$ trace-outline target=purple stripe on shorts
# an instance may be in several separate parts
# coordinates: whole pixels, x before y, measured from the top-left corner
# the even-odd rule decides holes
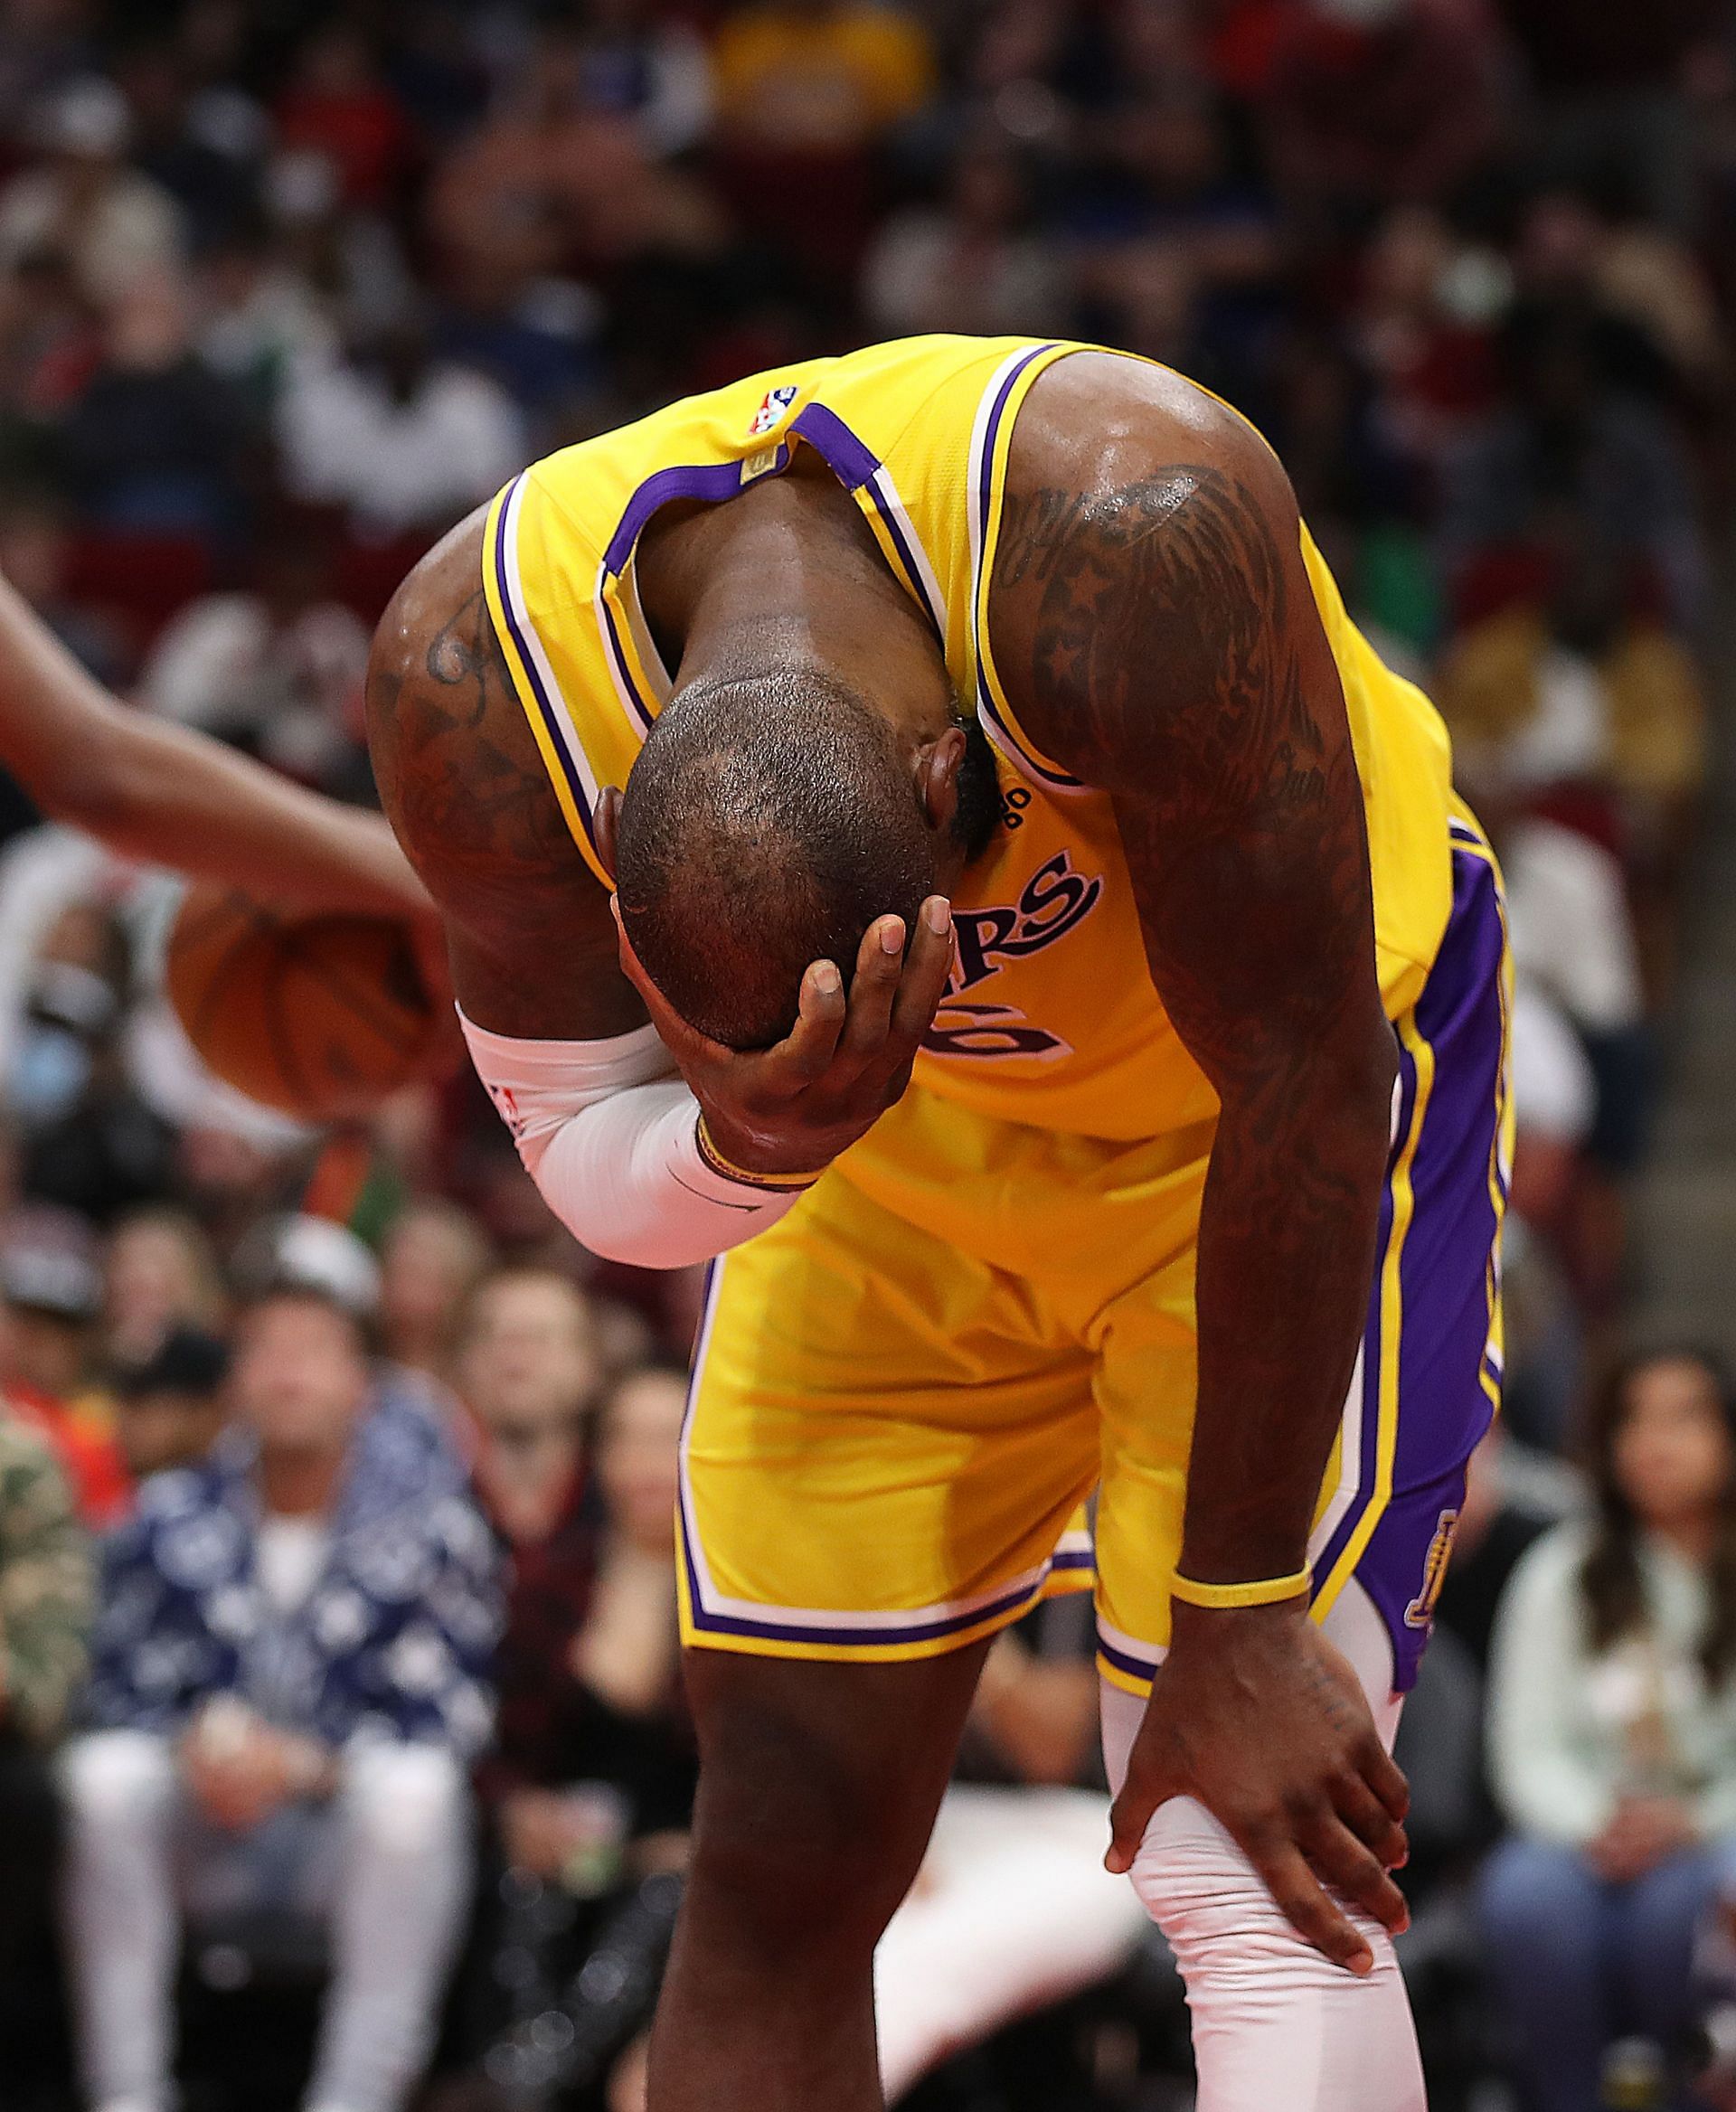
[[[558,719],[537,669],[537,664],[514,611],[505,552],[505,522],[514,496],[526,472],[514,481],[497,512],[494,557],[499,603],[522,666],[532,690],[588,839],[595,846],[594,832],[587,793],[571,755]]]
[[[1503,1104],[1505,936],[1496,877],[1486,858],[1467,853],[1454,857],[1454,902],[1447,934],[1415,1012],[1417,1030],[1436,1054],[1433,1085],[1410,1170],[1415,1209],[1401,1258],[1400,1410],[1391,1498],[1357,1566],[1356,1576],[1383,1616],[1393,1640],[1398,1688],[1412,1685],[1428,1634],[1429,1555],[1447,1514],[1462,1504],[1466,1463],[1494,1414],[1485,1379],[1500,1377],[1489,1361],[1491,1261],[1500,1221],[1488,1178]]]

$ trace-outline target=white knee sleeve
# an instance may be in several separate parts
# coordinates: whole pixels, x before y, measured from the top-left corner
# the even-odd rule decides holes
[[[1374,1970],[1360,1979],[1326,1959],[1292,1928],[1229,1834],[1194,1799],[1175,1799],[1155,1813],[1130,1875],[1135,1890],[1172,1946],[1187,1987],[1200,2083],[1197,2112],[1425,2112],[1426,2099],[1408,2002],[1389,1938],[1359,1913],[1351,1916],[1374,1952]],[[1379,1614],[1354,1583],[1327,1618],[1326,1632],[1356,1670],[1388,1747],[1397,1729],[1399,1703],[1392,1692],[1392,1648]],[[1103,1692],[1104,1749],[1112,1785],[1118,1788],[1143,1711],[1139,1699],[1106,1684]]]

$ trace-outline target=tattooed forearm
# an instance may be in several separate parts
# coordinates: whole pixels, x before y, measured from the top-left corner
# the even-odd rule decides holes
[[[1205,1577],[1270,1574],[1298,1562],[1367,1306],[1394,1051],[1375,976],[1371,889],[1361,790],[1342,692],[1300,558],[1297,524],[1282,477],[1259,444],[1232,431],[1218,457],[1153,463],[1113,489],[1080,491],[1035,477],[1009,495],[990,590],[997,660],[1016,712],[1040,746],[1114,802],[1154,982],[1176,1032],[1218,1092],[1222,1111],[1202,1212],[1197,1285],[1201,1378],[1186,1529],[1189,1568]]]

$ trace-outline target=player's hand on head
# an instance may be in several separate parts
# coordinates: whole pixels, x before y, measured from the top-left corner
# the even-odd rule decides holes
[[[1154,1810],[1173,1796],[1192,1796],[1217,1817],[1250,1859],[1287,1918],[1323,1955],[1359,1975],[1373,1968],[1369,1943],[1343,1909],[1346,1902],[1395,1935],[1409,1924],[1404,1899],[1388,1873],[1405,1861],[1408,1787],[1380,1739],[1355,1674],[1312,1620],[1300,1598],[1274,1606],[1217,1611],[1176,1605],[1173,1647],[1158,1673],[1113,1815],[1109,1868],[1130,1870]]]
[[[954,955],[950,908],[943,896],[927,899],[911,932],[898,915],[877,918],[863,937],[848,994],[836,963],[810,963],[799,988],[797,1018],[785,1039],[767,1050],[737,1051],[699,1033],[675,1011],[637,961],[618,916],[621,964],[704,1111],[707,1128],[722,1154],[750,1171],[767,1174],[817,1173],[863,1134],[905,1090],[919,1048],[944,994]]]

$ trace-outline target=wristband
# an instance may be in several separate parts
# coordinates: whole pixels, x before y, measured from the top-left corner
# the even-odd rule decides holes
[[[700,1156],[710,1170],[725,1179],[759,1190],[781,1193],[799,1193],[812,1186],[820,1176],[818,1172],[782,1174],[758,1172],[738,1166],[719,1150],[710,1132],[703,1109],[697,1117],[696,1136]]]
[[[1177,1573],[1171,1579],[1171,1596],[1185,1603],[1206,1609],[1228,1609],[1271,1605],[1301,1596],[1312,1588],[1312,1568],[1306,1564],[1301,1570],[1283,1577],[1235,1584],[1213,1584],[1192,1580]]]

